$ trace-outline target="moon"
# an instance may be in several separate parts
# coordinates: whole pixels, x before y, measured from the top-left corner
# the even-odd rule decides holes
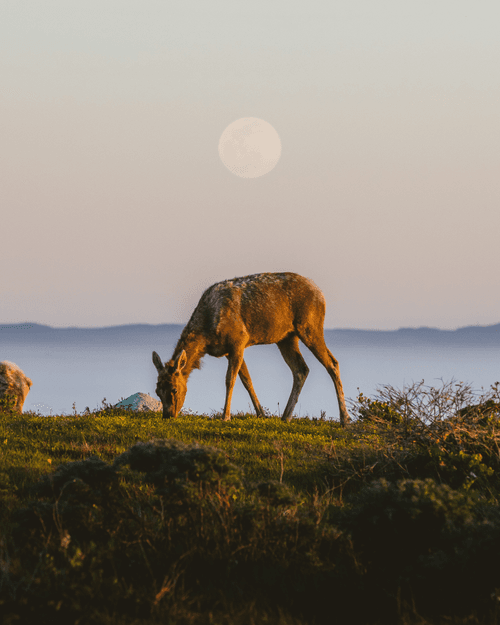
[[[239,119],[229,124],[220,137],[218,148],[220,158],[222,162],[231,173],[244,178],[255,178],[268,173],[275,167],[281,157],[281,140],[273,126],[264,120],[252,117]]]

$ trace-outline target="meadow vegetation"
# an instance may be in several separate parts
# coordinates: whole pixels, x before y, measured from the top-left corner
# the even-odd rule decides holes
[[[436,388],[418,384],[399,390],[386,385],[374,398],[361,395],[351,404],[352,423],[346,428],[324,418],[296,418],[288,424],[276,417],[261,418],[239,413],[229,423],[212,416],[181,414],[178,419],[163,421],[159,413],[132,413],[107,407],[91,412],[45,418],[33,413],[15,414],[4,401],[0,415],[0,608],[6,623],[91,623],[114,624],[155,623],[202,624],[276,623],[297,625],[329,623],[496,623],[500,608],[500,385],[478,396],[465,384],[452,382]]]

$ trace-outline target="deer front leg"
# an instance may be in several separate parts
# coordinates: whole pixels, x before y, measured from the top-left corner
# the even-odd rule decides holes
[[[226,396],[223,415],[223,420],[228,422],[231,418],[230,411],[232,395],[237,376],[241,367],[243,360],[243,352],[239,353],[233,354],[227,356],[228,360],[228,367],[226,375]]]
[[[257,416],[260,417],[264,417],[265,415],[263,410],[254,390],[251,378],[246,365],[245,361],[243,359],[239,372],[239,376],[245,388],[249,394]]]

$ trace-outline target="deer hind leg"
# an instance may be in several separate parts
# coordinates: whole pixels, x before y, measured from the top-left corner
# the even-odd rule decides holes
[[[227,356],[228,360],[228,367],[226,375],[226,396],[223,414],[223,420],[228,422],[231,418],[230,411],[231,403],[235,382],[243,362],[243,350],[240,352],[236,352]]]
[[[254,390],[251,378],[246,365],[244,359],[241,364],[239,372],[239,376],[245,388],[249,394],[257,416],[260,417],[264,417],[265,415],[263,410]]]
[[[343,387],[340,376],[339,364],[327,347],[322,334],[313,338],[310,333],[298,333],[304,343],[327,370],[334,384],[336,391],[340,416],[340,422],[343,427],[350,421],[350,417],[346,407]]]
[[[300,393],[307,377],[309,369],[299,349],[298,337],[295,335],[291,335],[277,343],[279,349],[285,361],[291,369],[293,376],[293,385],[291,393],[282,417],[283,420],[290,421]]]

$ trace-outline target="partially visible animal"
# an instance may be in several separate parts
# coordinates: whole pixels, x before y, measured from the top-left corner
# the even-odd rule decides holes
[[[32,385],[32,380],[26,376],[20,368],[14,363],[7,361],[2,361],[0,364],[0,400],[5,399],[7,404],[12,401],[11,410],[21,413],[26,398]]]
[[[223,420],[230,420],[230,405],[235,382],[238,375],[249,394],[257,415],[264,416],[264,412],[255,393],[249,373],[243,357],[244,348],[255,345],[276,343],[293,374],[293,387],[282,417],[285,421],[290,421],[301,390],[308,374],[309,370],[299,350],[299,339],[307,346],[327,370],[335,386],[340,414],[341,425],[345,426],[349,421],[338,363],[325,344],[323,327],[325,314],[325,301],[322,291],[310,280],[293,272],[256,274],[224,281],[213,285],[204,292],[188,323],[183,330],[176,346],[171,360],[164,364],[157,353],[153,351],[153,362],[158,372],[156,392],[163,404],[163,418],[176,417],[182,408],[187,390],[187,379],[194,368],[199,368],[201,358],[206,354],[217,357],[225,356],[229,359],[226,380],[226,397],[223,414]]]

